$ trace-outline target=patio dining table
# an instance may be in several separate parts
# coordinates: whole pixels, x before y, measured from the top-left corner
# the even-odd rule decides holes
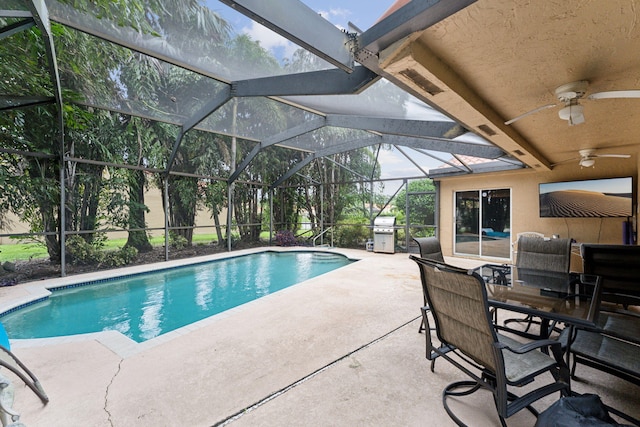
[[[487,292],[489,307],[508,310],[540,318],[540,329],[538,337],[547,338],[552,330],[549,326],[554,322],[560,322],[566,325],[568,336],[573,336],[573,328],[594,328],[599,322],[598,315],[600,311],[601,289],[601,277],[597,275],[578,273],[560,273],[534,269],[520,268],[507,264],[486,264],[474,269],[484,280]],[[605,405],[606,410],[636,425],[640,425],[640,421],[618,409]],[[567,340],[565,351],[567,366],[569,364],[571,340]],[[496,329],[515,331],[496,323]],[[572,391],[572,397],[581,395]],[[624,338],[626,343],[630,342],[628,338]]]
[[[595,327],[600,303],[600,276],[578,273],[561,273],[535,269],[521,268],[506,264],[486,264],[474,269],[485,280],[489,305],[492,307],[521,313],[542,319],[539,336],[545,338],[551,333],[549,329],[551,322],[561,322],[567,325],[583,327]],[[501,329],[507,329],[503,326],[495,325]]]

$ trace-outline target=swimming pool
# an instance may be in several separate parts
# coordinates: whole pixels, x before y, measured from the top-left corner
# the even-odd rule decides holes
[[[309,279],[354,262],[341,254],[307,251],[282,252],[266,251],[260,253],[240,256],[123,277],[53,289],[49,298],[3,315],[0,320],[12,339],[40,338],[71,335],[112,330],[118,331],[137,342],[142,342]]]

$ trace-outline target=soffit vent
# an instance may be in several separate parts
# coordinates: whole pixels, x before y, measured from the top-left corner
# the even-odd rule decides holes
[[[443,92],[443,90],[420,74],[416,71],[412,69],[405,69],[399,73],[404,76],[413,82],[419,87],[424,90],[428,93],[433,96]]]
[[[515,150],[512,152],[520,156],[524,156],[526,154],[520,150]]]
[[[483,125],[485,124],[478,126],[478,129],[490,136],[493,136],[497,134],[494,130],[487,125]]]

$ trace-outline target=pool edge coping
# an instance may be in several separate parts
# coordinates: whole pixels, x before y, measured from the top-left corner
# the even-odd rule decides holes
[[[4,304],[0,301],[0,319],[4,315],[38,302],[49,297],[52,293],[51,289],[72,287],[84,283],[89,285],[98,281],[108,280],[126,276],[181,267],[264,252],[336,252],[352,261],[360,261],[364,258],[343,253],[352,249],[330,248],[319,248],[294,246],[288,247],[269,246],[175,260],[165,261],[117,269],[107,270],[26,283],[21,285],[29,293]],[[220,319],[230,316],[237,311],[248,309],[252,303],[269,298],[293,288],[289,287],[279,291],[245,303],[176,329],[140,343],[115,330],[104,331],[56,337],[23,339],[9,339],[12,347],[21,348],[39,347],[74,342],[97,341],[122,358],[134,355],[167,342],[196,330],[206,327]],[[109,277],[91,278],[105,274]],[[63,281],[71,281],[63,285],[58,283]],[[297,284],[303,284],[312,278]]]

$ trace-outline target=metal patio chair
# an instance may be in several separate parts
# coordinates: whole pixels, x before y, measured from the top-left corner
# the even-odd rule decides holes
[[[426,334],[427,358],[432,361],[436,358],[442,357],[469,376],[470,380],[458,381],[450,384],[443,390],[443,405],[450,418],[461,426],[465,425],[450,409],[447,402],[448,396],[465,396],[481,389],[489,390],[492,394],[502,426],[506,426],[505,419],[525,408],[537,416],[538,412],[530,405],[543,397],[559,391],[559,395],[570,395],[569,370],[564,360],[560,341],[545,339],[524,344],[495,332],[493,325],[484,281],[477,273],[411,256],[420,269],[422,283],[435,324],[435,331],[439,344],[434,343],[430,334]],[[544,373],[551,373],[553,380],[520,396],[515,395],[510,389],[528,384]],[[424,309],[423,316],[425,326],[430,326]],[[543,353],[543,347],[551,354]]]
[[[569,273],[571,256],[571,239],[546,239],[531,235],[523,235],[518,238],[517,247],[516,267],[521,268],[535,270],[541,270],[562,273]],[[527,316],[524,318],[513,318],[505,319],[503,323],[504,330],[530,338],[533,336],[527,333],[533,324],[540,324],[540,322],[531,316]],[[527,325],[523,331],[512,328],[507,328],[508,324],[519,323]]]
[[[434,237],[414,237],[413,239],[419,247],[420,257],[440,262],[445,262],[442,251],[440,242],[438,238]]]
[[[569,273],[571,254],[571,239],[543,239],[536,237],[521,236],[517,243],[517,253],[516,266],[520,268],[536,269],[556,272]]]
[[[413,239],[418,246],[420,253],[420,257],[444,263],[445,262],[440,243],[439,239],[435,237],[415,237],[411,239]],[[424,322],[421,322],[419,329],[419,333],[425,330]],[[426,307],[427,305],[425,296],[423,306]]]

